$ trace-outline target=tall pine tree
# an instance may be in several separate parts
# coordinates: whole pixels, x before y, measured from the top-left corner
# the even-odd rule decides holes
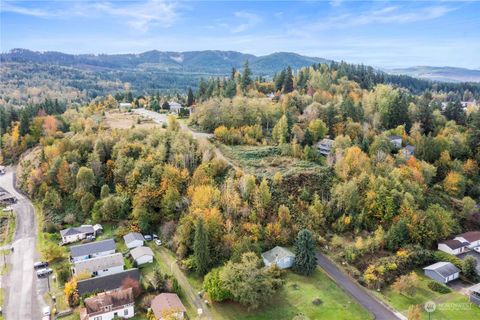
[[[313,237],[310,231],[306,229],[301,229],[298,234],[295,243],[295,255],[296,253],[293,269],[296,272],[305,275],[311,275],[315,270],[316,266],[315,245]]]
[[[194,244],[193,248],[195,261],[196,261],[196,269],[199,275],[203,276],[208,272],[208,268],[210,261],[209,253],[208,234],[207,234],[204,226],[204,222],[202,218],[199,218],[197,221],[195,231]]]
[[[289,66],[287,69],[285,76],[283,88],[283,92],[285,93],[289,93],[293,91],[293,76],[291,67]]]
[[[188,89],[187,100],[187,106],[189,107],[193,105],[194,101],[193,93],[191,89],[191,88]]]
[[[245,91],[250,84],[252,83],[251,72],[250,67],[249,69],[249,64],[248,60],[244,63],[243,72],[241,79],[241,86],[243,91]]]

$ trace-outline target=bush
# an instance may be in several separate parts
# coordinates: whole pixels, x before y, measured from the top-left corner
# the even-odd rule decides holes
[[[435,253],[434,251],[433,259],[437,262],[446,261],[451,263],[455,265],[457,268],[462,269],[463,264],[461,259],[458,258],[452,255],[442,251],[436,251]]]
[[[435,281],[430,281],[427,286],[431,290],[442,294],[446,294],[451,292],[451,289]]]
[[[318,298],[317,298],[313,300],[312,303],[313,305],[317,306],[321,304],[322,304],[322,300]]]

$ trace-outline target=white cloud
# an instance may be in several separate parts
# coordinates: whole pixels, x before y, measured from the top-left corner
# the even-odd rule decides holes
[[[259,24],[261,21],[261,17],[253,13],[245,11],[238,11],[234,13],[234,16],[240,20],[241,20],[240,24],[230,27],[231,32],[236,33],[238,33],[246,31],[254,27]]]
[[[6,1],[2,1],[2,3],[0,7],[0,11],[3,12],[8,12],[37,17],[46,17],[51,15],[51,13],[46,10],[35,8],[25,7],[19,6],[13,3]]]

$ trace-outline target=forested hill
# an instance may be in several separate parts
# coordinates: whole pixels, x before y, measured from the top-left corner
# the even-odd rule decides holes
[[[51,64],[73,67],[85,70],[111,69],[120,70],[141,68],[162,71],[195,72],[216,75],[224,75],[230,73],[233,68],[240,69],[244,62],[248,60],[253,71],[258,75],[269,76],[289,66],[296,69],[316,63],[330,62],[321,58],[308,57],[293,53],[281,52],[263,56],[256,56],[233,51],[197,51],[179,52],[159,51],[155,50],[137,54],[115,54],[111,55],[103,54],[96,55],[88,54],[75,55],[58,52],[36,52],[24,49],[14,49],[9,52],[0,55],[0,61],[5,62],[15,62],[28,63]]]

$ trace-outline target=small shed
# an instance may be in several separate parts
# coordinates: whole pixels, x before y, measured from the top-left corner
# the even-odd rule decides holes
[[[423,268],[426,276],[441,283],[445,284],[458,278],[459,278],[460,268],[459,270],[456,266],[449,262],[439,262]]]
[[[286,248],[277,246],[272,249],[261,254],[265,265],[268,267],[274,264],[281,269],[285,269],[290,268],[293,266],[295,258],[295,254]]]
[[[152,263],[153,261],[154,254],[152,250],[148,247],[144,246],[140,246],[135,248],[130,251],[130,253],[132,257],[135,261],[137,265],[141,265],[147,263]]]
[[[138,247],[143,246],[144,242],[144,238],[140,233],[134,232],[132,232],[127,234],[123,237],[127,248],[132,249]]]

